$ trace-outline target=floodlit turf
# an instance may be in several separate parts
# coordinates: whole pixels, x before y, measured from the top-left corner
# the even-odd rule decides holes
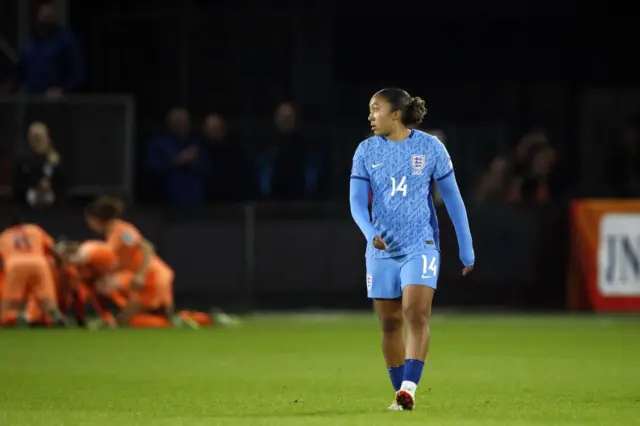
[[[78,330],[0,331],[0,425],[14,426],[169,425],[299,425],[383,425],[404,424],[480,426],[491,425],[640,425],[640,322],[637,318],[555,317],[435,316],[432,327],[432,351],[419,392],[414,412],[386,412],[393,394],[379,350],[377,326],[371,315],[333,317],[256,317],[235,329],[91,332]]]

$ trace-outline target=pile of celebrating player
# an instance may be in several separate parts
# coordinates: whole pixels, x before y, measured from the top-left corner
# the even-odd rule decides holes
[[[87,225],[104,239],[83,242],[63,241],[57,243],[38,225],[26,223],[18,214],[14,215],[11,226],[0,234],[0,255],[2,262],[0,277],[0,326],[67,326],[72,323],[92,328],[139,327],[164,327],[175,326],[197,328],[215,324],[211,315],[199,312],[176,312],[173,303],[173,289],[174,271],[156,254],[153,246],[134,225],[121,219],[124,205],[118,198],[102,197],[87,206],[85,214]],[[98,317],[88,320],[86,312],[92,308]],[[227,317],[223,315],[218,317],[224,324]]]

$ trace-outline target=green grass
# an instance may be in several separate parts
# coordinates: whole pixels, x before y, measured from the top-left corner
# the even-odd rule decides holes
[[[419,390],[416,410],[409,412],[386,412],[394,396],[379,349],[377,325],[371,315],[335,317],[331,320],[309,317],[263,317],[250,320],[236,329],[202,330],[139,330],[90,332],[81,330],[0,331],[0,425],[14,426],[31,425],[137,425],[142,426],[197,425],[326,425],[337,426],[413,424],[477,426],[494,425],[640,425],[640,319],[632,317],[605,318],[595,317],[436,316],[432,325],[432,352]]]

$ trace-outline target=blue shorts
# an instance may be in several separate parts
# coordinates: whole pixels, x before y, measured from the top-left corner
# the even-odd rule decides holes
[[[436,289],[440,266],[440,252],[436,248],[412,254],[389,258],[366,258],[366,280],[368,297],[375,299],[393,299],[401,297],[403,288],[408,285],[424,285]]]

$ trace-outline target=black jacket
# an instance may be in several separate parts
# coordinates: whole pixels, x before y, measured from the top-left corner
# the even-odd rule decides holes
[[[27,199],[27,194],[30,189],[37,189],[41,180],[45,179],[49,181],[51,188],[57,199],[61,198],[62,192],[62,182],[59,164],[54,164],[50,162],[46,154],[38,154],[30,152],[18,158],[14,164],[13,179],[13,197],[15,201],[21,204],[28,204]]]

